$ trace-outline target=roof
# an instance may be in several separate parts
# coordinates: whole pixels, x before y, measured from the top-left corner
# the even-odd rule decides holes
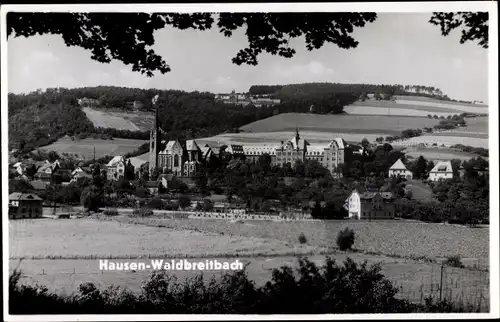
[[[237,153],[244,153],[244,149],[242,145],[238,145],[230,144],[226,150],[226,151],[234,154]]]
[[[172,150],[173,146],[177,143],[179,142],[175,140],[172,140],[167,142],[165,147],[164,150],[164,151],[168,151]]]
[[[48,182],[36,180],[34,180],[30,182],[30,183],[36,191],[37,190],[45,190],[46,188],[49,184]]]
[[[14,192],[9,195],[9,200],[37,200],[42,201],[42,199],[38,196],[35,194],[28,193],[24,193]]]
[[[363,192],[365,193],[359,193],[360,199],[368,200],[372,199],[378,194],[384,199],[389,200],[394,198],[394,195],[390,192]]]
[[[406,170],[406,168],[402,161],[400,160],[402,159],[398,159],[390,168],[390,169],[395,170]]]
[[[174,175],[172,174],[160,174],[158,177],[158,181],[162,180],[164,177],[166,181],[172,181],[174,177]]]
[[[283,145],[287,146],[286,145],[291,143],[293,149],[297,149],[304,150],[306,146],[310,145],[306,140],[299,138],[298,139],[295,135],[293,138],[288,141]]]
[[[135,169],[139,168],[147,162],[149,162],[148,161],[138,157],[132,157],[134,158],[130,158],[129,160],[134,167]]]
[[[195,140],[187,140],[186,143],[186,150],[189,151],[197,151],[199,150],[199,146],[197,144]]]
[[[308,146],[307,150],[307,154],[310,155],[314,155],[316,154],[320,155],[324,154],[325,148],[326,150],[328,146],[324,145],[319,145],[319,144],[317,145],[312,145]]]
[[[125,162],[125,160],[124,156],[116,156],[114,157],[109,161],[107,165],[108,167],[113,166],[120,162]]]
[[[451,161],[439,161],[431,171],[432,172],[453,172]]]
[[[276,153],[276,148],[278,147],[272,146],[243,146],[243,151],[245,155],[260,155],[264,154],[275,155]]]
[[[339,137],[340,138],[335,138],[331,141],[329,145],[332,146],[330,145],[335,144],[337,145],[339,149],[345,149],[346,143],[343,139]]]

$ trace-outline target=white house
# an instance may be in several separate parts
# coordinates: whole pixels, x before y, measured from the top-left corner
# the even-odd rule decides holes
[[[368,191],[363,193],[360,193],[354,190],[345,202],[344,207],[348,212],[348,217],[354,219],[394,219],[395,215],[395,206],[394,202],[395,198],[393,194],[390,192]]]
[[[73,182],[77,182],[79,178],[87,178],[91,179],[92,178],[92,174],[86,169],[82,169],[81,167],[77,167],[71,174],[71,178],[70,182],[73,183]]]
[[[403,177],[408,180],[412,180],[413,176],[412,172],[408,170],[401,160],[402,159],[398,159],[389,169],[389,178],[392,177]]]
[[[115,180],[116,181],[125,176],[125,171],[126,161],[125,157],[121,156],[116,156],[106,165],[107,175],[107,180],[111,181]]]
[[[431,171],[430,170],[429,176],[429,180],[432,181],[438,181],[442,180],[451,179],[453,178],[453,171],[452,166],[450,161],[439,161]]]

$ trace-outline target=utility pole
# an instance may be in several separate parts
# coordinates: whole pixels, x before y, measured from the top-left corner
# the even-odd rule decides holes
[[[93,148],[93,162],[95,165],[95,145]]]

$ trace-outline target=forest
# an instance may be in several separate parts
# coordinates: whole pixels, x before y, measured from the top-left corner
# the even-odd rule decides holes
[[[365,98],[367,94],[374,94],[376,98],[379,97],[385,99],[389,99],[395,95],[405,96],[409,95],[426,97],[440,100],[453,101],[439,89],[432,86],[412,85],[387,85],[365,84],[351,84],[329,83],[306,83],[302,84],[278,85],[252,85],[249,90],[249,94],[254,95],[269,95],[280,99],[286,101],[313,94],[353,93],[360,99]]]

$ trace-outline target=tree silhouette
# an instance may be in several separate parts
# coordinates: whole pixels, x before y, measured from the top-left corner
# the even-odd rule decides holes
[[[445,36],[449,35],[451,31],[457,28],[462,27],[460,43],[463,44],[468,41],[477,41],[480,46],[484,48],[488,48],[488,30],[489,12],[458,12],[444,13],[434,12],[429,22],[432,24],[440,26],[442,35]]]
[[[163,74],[170,72],[171,68],[151,47],[155,43],[154,32],[167,26],[182,30],[193,29],[201,31],[211,29],[216,17],[218,30],[226,37],[231,37],[236,30],[246,28],[248,47],[241,49],[231,61],[235,64],[258,65],[257,57],[263,52],[287,58],[293,57],[296,52],[290,45],[290,39],[304,36],[306,47],[309,51],[320,48],[327,42],[332,43],[343,49],[357,48],[358,42],[351,35],[355,27],[364,27],[366,23],[376,21],[377,13],[222,13],[215,15],[208,13],[152,13],[50,13],[8,12],[7,17],[7,31],[8,37],[30,36],[48,34],[60,35],[67,46],[79,46],[92,52],[91,58],[102,63],[110,63],[113,59],[121,61],[126,65],[132,65],[132,69],[150,77],[156,72]]]

